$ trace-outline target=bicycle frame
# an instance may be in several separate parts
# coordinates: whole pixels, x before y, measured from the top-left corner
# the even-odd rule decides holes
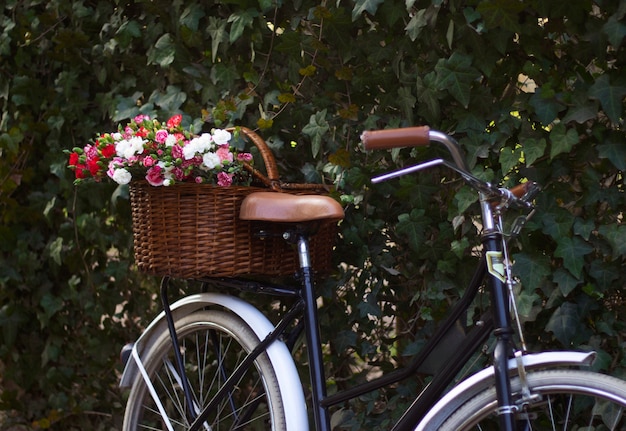
[[[508,394],[508,361],[512,351],[508,292],[498,265],[502,263],[502,233],[487,224],[483,238],[484,253],[467,288],[448,316],[425,346],[412,360],[410,364],[364,384],[327,396],[321,348],[321,338],[317,317],[317,306],[311,267],[308,263],[308,238],[303,233],[297,236],[298,249],[304,265],[301,271],[301,288],[234,279],[208,279],[204,281],[245,291],[292,297],[297,299],[275,328],[246,359],[247,366],[275,340],[286,335],[285,331],[296,318],[303,317],[307,346],[311,384],[313,414],[317,431],[330,431],[330,421],[329,408],[345,401],[400,381],[416,374],[447,340],[451,333],[459,330],[459,325],[486,279],[492,292],[491,300],[501,312],[486,317],[478,324],[462,335],[464,339],[455,351],[434,375],[432,380],[392,429],[396,431],[411,430],[439,399],[474,353],[481,348],[492,332],[496,334],[497,340],[494,361],[497,370],[503,370],[505,378],[501,390]],[[190,430],[199,430],[214,402],[193,418],[194,422]],[[242,370],[238,370],[233,373],[217,396],[225,397],[233,386],[228,382],[235,381]],[[166,316],[170,310],[167,298],[167,279],[162,285],[162,295]],[[492,215],[491,205],[486,201],[482,210]],[[167,324],[173,334],[173,321]],[[511,431],[515,429],[512,423],[510,428],[501,428]]]
[[[445,135],[432,131],[431,136],[448,147],[458,168],[441,160],[428,162],[381,177],[377,181],[390,178],[437,164],[444,164],[460,172],[464,179],[479,190],[483,227],[482,241],[483,255],[467,289],[433,336],[408,365],[364,384],[328,396],[323,364],[321,335],[317,315],[317,298],[309,256],[308,235],[305,231],[297,229],[284,235],[296,244],[300,262],[300,287],[269,284],[241,279],[207,279],[203,281],[241,290],[292,297],[296,300],[274,329],[267,331],[260,343],[247,357],[242,367],[252,366],[254,359],[265,350],[274,346],[279,338],[295,339],[301,331],[305,332],[311,385],[313,415],[317,431],[331,431],[329,408],[340,403],[415,375],[461,326],[463,339],[450,357],[438,369],[430,382],[391,430],[398,431],[413,429],[437,403],[473,354],[482,346],[492,333],[496,339],[493,360],[493,366],[500,418],[500,430],[516,431],[514,416],[516,409],[511,398],[509,371],[511,367],[510,360],[514,356],[513,331],[510,312],[509,284],[506,245],[501,227],[495,220],[499,215],[499,207],[493,205],[487,192],[480,188],[482,183],[468,173],[456,144]],[[486,284],[490,297],[490,316],[482,316],[480,321],[467,331],[463,319],[480,289]],[[168,281],[165,277],[161,288],[165,319],[173,342],[176,366],[180,376],[184,376],[183,368],[167,292]],[[190,431],[201,429],[210,409],[217,403],[214,399],[201,412],[187,411],[193,422]],[[227,397],[242,370],[241,367],[231,374],[216,397]],[[299,317],[303,323],[294,331],[288,330]],[[192,396],[186,388],[187,406],[194,406]],[[181,378],[182,387],[186,386],[185,378]],[[140,368],[140,360],[136,359]]]

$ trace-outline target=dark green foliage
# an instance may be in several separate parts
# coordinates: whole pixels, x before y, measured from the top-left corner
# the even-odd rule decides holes
[[[173,112],[184,111],[186,123],[202,116],[214,125],[239,124],[258,128],[276,153],[284,179],[333,182],[347,212],[336,254],[342,269],[320,287],[327,305],[320,318],[329,337],[328,372],[339,389],[366,377],[372,365],[387,369],[418,349],[469,277],[476,261],[470,250],[477,240],[475,198],[452,172],[441,169],[372,187],[368,179],[375,174],[442,154],[437,148],[368,153],[360,150],[359,135],[365,129],[425,124],[452,134],[460,141],[475,175],[509,186],[525,178],[543,184],[538,211],[515,246],[516,273],[522,281],[520,307],[533,348],[593,348],[601,353],[598,367],[611,374],[626,375],[623,351],[623,288],[626,232],[623,222],[626,145],[624,131],[626,1],[364,0],[336,2],[245,0],[223,2],[64,0],[6,0],[0,24],[0,406],[0,428],[20,423],[33,428],[113,430],[120,426],[123,399],[116,387],[120,346],[136,337],[159,306],[154,304],[155,280],[142,276],[133,268],[127,191],[104,183],[74,188],[63,151],[85,144],[96,132],[109,130],[118,122],[143,112],[165,120]],[[412,381],[356,401],[343,411],[346,429],[382,429],[412,397],[418,382]]]

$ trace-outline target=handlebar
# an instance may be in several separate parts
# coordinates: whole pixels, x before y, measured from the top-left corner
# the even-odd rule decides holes
[[[454,163],[450,163],[442,159],[436,159],[380,176],[371,180],[375,183],[410,173],[436,165],[442,164],[460,173],[464,180],[478,191],[486,195],[488,199],[496,200],[498,206],[528,209],[533,207],[531,201],[540,190],[540,186],[536,182],[529,181],[509,189],[500,188],[477,178],[469,172],[462,150],[456,141],[451,137],[441,132],[432,130],[427,126],[388,129],[362,132],[361,139],[366,150],[371,150],[423,146],[428,146],[433,141],[444,145],[450,153]]]

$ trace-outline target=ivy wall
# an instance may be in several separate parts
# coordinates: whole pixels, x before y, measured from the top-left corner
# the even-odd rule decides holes
[[[623,222],[626,145],[624,130],[626,0],[470,0],[208,1],[5,0],[0,25],[0,412],[0,428],[109,430],[120,427],[123,398],[116,386],[120,346],[135,338],[154,312],[155,279],[140,275],[133,267],[128,191],[105,183],[74,186],[64,153],[140,112],[165,119],[173,112],[183,112],[187,123],[202,117],[208,127],[235,124],[256,128],[272,146],[285,179],[328,183],[347,208],[335,259],[342,268],[319,287],[327,306],[321,316],[329,340],[328,371],[339,388],[364,378],[372,365],[388,367],[415,351],[466,281],[476,260],[471,251],[477,237],[475,196],[448,170],[435,170],[372,187],[369,180],[374,174],[443,154],[433,148],[371,153],[361,150],[359,136],[366,129],[427,124],[458,138],[475,175],[508,186],[529,178],[544,185],[536,214],[515,247],[516,273],[521,281],[519,305],[532,348],[591,348],[601,352],[597,367],[610,374],[625,375],[623,282],[626,229]],[[347,429],[383,429],[418,380],[355,401],[338,417]],[[329,330],[347,322],[346,331]]]

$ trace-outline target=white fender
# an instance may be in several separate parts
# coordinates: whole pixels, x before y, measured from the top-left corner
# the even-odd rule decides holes
[[[450,409],[451,404],[455,398],[460,397],[466,391],[473,395],[477,395],[481,391],[487,388],[493,384],[494,374],[494,367],[492,366],[480,371],[466,379],[454,387],[447,393],[433,406],[416,427],[414,431],[431,431],[435,429],[439,426],[438,416],[443,412]],[[555,351],[557,352],[545,352],[534,354],[529,354],[521,357],[525,370],[552,368],[568,366],[589,366],[595,358],[595,352]],[[509,360],[508,368],[516,374],[518,366],[516,358]]]
[[[300,378],[289,350],[283,342],[276,340],[266,350],[268,356],[274,367],[282,396],[288,431],[305,431],[309,429],[306,405]],[[236,297],[218,293],[202,293],[188,296],[177,301],[171,305],[172,314],[175,321],[180,317],[212,305],[219,305],[231,311],[247,323],[261,341],[275,329],[274,325],[257,309],[250,304]],[[135,343],[133,347],[139,357],[146,357],[159,335],[168,330],[164,312],[161,312],[150,324]],[[120,382],[120,387],[130,387],[139,372],[136,362],[129,357]]]

